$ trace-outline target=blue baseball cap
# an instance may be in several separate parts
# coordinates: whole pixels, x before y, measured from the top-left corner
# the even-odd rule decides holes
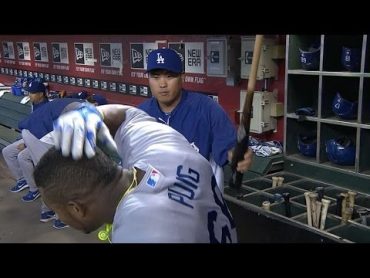
[[[96,94],[94,94],[93,93],[92,98],[98,105],[104,105],[108,103],[106,98],[104,96]]]
[[[159,49],[151,51],[148,56],[147,68],[147,72],[149,72],[153,70],[164,70],[175,73],[181,73],[183,72],[182,67],[182,63],[181,59],[179,55],[175,50],[167,48],[161,48],[163,49]]]
[[[36,80],[32,80],[25,89],[28,92],[32,94],[33,93],[46,93],[46,88],[43,83]]]

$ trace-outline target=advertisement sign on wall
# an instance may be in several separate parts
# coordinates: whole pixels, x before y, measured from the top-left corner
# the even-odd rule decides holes
[[[45,42],[35,42],[33,43],[34,53],[34,57],[35,61],[42,62],[48,62],[48,56],[47,43]]]
[[[68,44],[66,43],[52,43],[52,52],[53,60],[52,58],[53,63],[58,63],[69,64],[68,51]]]
[[[122,43],[101,43],[100,46],[100,62],[101,66],[108,67],[122,68]]]
[[[194,43],[185,43],[185,72],[188,73],[197,73],[204,74],[204,43],[202,42],[198,42]]]
[[[146,69],[147,67],[147,59],[148,55],[151,51],[157,49],[159,44],[155,43],[132,43],[130,44],[131,68],[134,69]]]
[[[18,59],[21,60],[31,60],[30,50],[29,43],[27,42],[17,42],[16,45],[17,45]]]
[[[3,58],[8,59],[15,59],[14,48],[13,42],[5,41],[2,43],[3,47]]]
[[[81,65],[94,66],[94,60],[95,62],[93,51],[93,43],[76,43],[74,44],[75,52],[75,63]]]

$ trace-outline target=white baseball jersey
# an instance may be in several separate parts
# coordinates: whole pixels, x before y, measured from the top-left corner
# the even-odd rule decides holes
[[[210,164],[205,158],[194,150],[183,135],[170,127],[159,123],[144,112],[135,108],[130,108],[126,113],[126,120],[122,124],[115,135],[115,139],[124,168],[136,167],[146,172],[138,186],[121,200],[117,208],[113,224],[112,242],[123,242],[208,243],[228,243],[237,242],[235,224],[214,178]]]

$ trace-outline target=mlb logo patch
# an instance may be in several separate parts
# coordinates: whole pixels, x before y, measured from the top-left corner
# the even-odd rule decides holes
[[[148,178],[146,181],[146,185],[153,188],[155,187],[159,180],[161,175],[158,170],[154,169],[152,169]]]

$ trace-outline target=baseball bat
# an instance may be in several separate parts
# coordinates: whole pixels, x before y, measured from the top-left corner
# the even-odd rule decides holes
[[[278,177],[278,186],[282,186],[283,185],[284,177]]]
[[[349,191],[347,192],[348,196],[348,205],[350,208],[354,208],[355,200],[355,196],[356,198],[357,193],[353,191]]]
[[[311,213],[312,223],[313,227],[318,228],[317,222],[317,218],[316,214],[317,214],[316,208],[317,193],[313,192],[311,192],[310,191],[309,196],[311,207]]]
[[[318,229],[320,226],[320,220],[321,220],[320,218],[321,214],[322,202],[317,200],[316,201],[315,203],[316,207],[316,224]]]
[[[367,215],[369,214],[369,210],[365,208],[361,209],[357,209],[357,213],[358,213],[361,219],[361,224],[362,224],[366,226],[367,226]]]
[[[342,202],[342,218],[343,216],[344,215],[347,208],[348,208],[347,204],[348,200],[348,193],[341,193],[339,194],[343,197]],[[346,217],[348,216],[347,214]]]
[[[351,216],[353,212],[353,209],[348,207],[345,207],[347,208],[343,211],[342,212],[342,218],[341,223],[347,223]]]
[[[278,177],[274,176],[273,178],[272,176],[272,186],[273,188],[277,187],[278,181]]]
[[[354,211],[355,197],[357,194],[356,192],[352,191],[348,191],[348,205],[350,209],[351,207],[353,213],[353,211]],[[350,219],[352,219],[352,215],[350,215]]]
[[[327,214],[329,205],[330,205],[330,200],[326,199],[323,199],[321,200],[322,204],[321,216],[320,223],[320,230],[324,230],[326,221]]]
[[[341,216],[342,216],[342,201],[344,198],[345,197],[340,194],[337,194],[336,199],[336,215]]]
[[[256,35],[252,60],[251,71],[249,77],[247,91],[242,113],[241,122],[238,129],[245,129],[237,132],[240,134],[245,134],[244,138],[238,141],[234,149],[232,158],[231,167],[232,173],[231,177],[229,181],[229,187],[240,188],[243,176],[243,173],[236,171],[238,161],[243,161],[245,152],[248,150],[249,140],[250,121],[252,109],[253,99],[254,92],[256,83],[257,73],[261,50],[262,49],[263,35]]]
[[[311,204],[309,196],[310,192],[305,192],[304,194],[306,203],[307,215],[307,222],[309,226],[312,226],[312,219],[311,208]]]
[[[284,198],[285,214],[286,217],[291,217],[291,208],[290,197],[290,193],[288,192],[284,192],[286,193],[282,193],[283,198]]]
[[[316,193],[317,191],[318,195],[318,201],[321,201],[322,197],[323,199],[324,193],[324,187],[316,187],[315,190]]]
[[[262,204],[262,208],[267,211],[270,211],[270,205],[271,205],[270,201],[264,201]]]

